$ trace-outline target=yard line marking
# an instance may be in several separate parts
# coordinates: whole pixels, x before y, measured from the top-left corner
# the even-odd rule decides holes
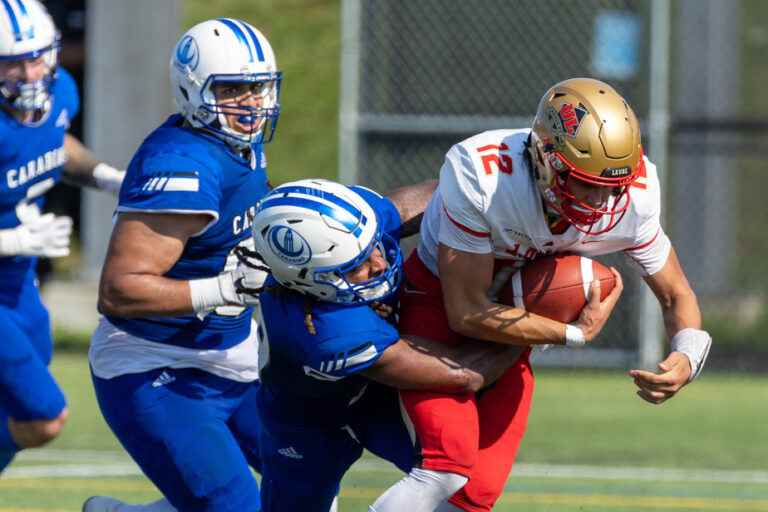
[[[15,461],[41,461],[50,462],[54,461],[71,462],[74,460],[81,462],[91,461],[96,462],[122,462],[131,460],[129,456],[123,452],[108,450],[90,450],[68,449],[45,449],[33,449],[21,451],[16,457]]]
[[[498,501],[502,503],[565,505],[572,505],[577,502],[580,507],[598,506],[603,507],[630,507],[634,509],[692,510],[696,511],[711,510],[717,510],[729,512],[743,511],[762,512],[768,511],[768,499],[708,498],[670,496],[620,495],[592,494],[588,495],[576,494],[526,493],[515,493],[505,492]]]
[[[692,482],[768,484],[768,472],[764,471],[693,469],[678,469],[623,466],[589,466],[518,463],[513,468],[511,478],[522,477],[542,477],[572,479],[629,480],[634,480],[664,482]],[[371,471],[396,471],[394,467],[386,461],[373,459],[367,459],[356,462],[353,468]]]
[[[581,494],[523,493],[506,491],[496,503],[517,504],[560,505],[573,507],[578,506],[580,510],[591,510],[595,507],[615,507],[630,508],[634,510],[682,510],[695,511],[762,512],[768,511],[768,499],[707,498],[672,496]],[[348,488],[342,488],[340,496],[343,504],[343,498],[374,499],[381,494],[381,489],[355,486]]]
[[[616,467],[594,466],[558,465],[530,464],[520,464],[513,468],[512,476],[571,478],[587,479],[686,482],[739,483],[749,483],[768,484],[768,472],[764,471],[692,469],[680,469],[637,467],[626,466]]]
[[[628,480],[663,482],[692,482],[768,484],[768,471],[746,470],[682,469],[623,466],[563,465],[519,463],[514,466],[511,478],[522,477],[540,477],[572,479]],[[3,479],[14,478],[106,477],[113,476],[133,476],[142,474],[138,467],[125,453],[114,451],[47,449],[21,451],[17,459],[21,464],[13,464],[3,474]],[[379,459],[366,458],[355,463],[354,470],[398,472],[390,463]],[[52,462],[66,462],[66,464],[50,464]]]
[[[64,464],[66,465],[12,466],[3,473],[3,479],[53,478],[72,477],[84,477],[91,478],[100,477],[131,476],[142,475],[141,470],[134,464]]]

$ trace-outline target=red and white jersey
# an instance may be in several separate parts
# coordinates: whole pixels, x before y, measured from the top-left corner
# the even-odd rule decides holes
[[[666,262],[672,245],[660,225],[660,189],[655,165],[645,159],[645,172],[630,188],[631,205],[619,223],[611,230],[595,236],[585,234],[572,227],[559,235],[551,233],[544,210],[542,198],[525,155],[529,129],[487,131],[456,144],[448,152],[441,170],[439,184],[427,208],[421,227],[421,236],[418,252],[421,259],[434,274],[438,276],[438,243],[463,251],[482,254],[493,253],[496,259],[510,260],[511,266],[518,267],[542,254],[569,252],[592,256],[622,251],[638,264],[643,274],[650,275],[659,271]],[[594,231],[598,232],[610,222],[608,215],[598,222]]]

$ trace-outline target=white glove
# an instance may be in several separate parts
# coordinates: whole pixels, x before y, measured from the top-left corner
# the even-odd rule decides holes
[[[67,216],[56,216],[52,213],[48,213],[26,222],[13,229],[0,230],[0,255],[44,256],[52,258],[65,256],[69,255],[70,236],[72,231],[72,219]]]
[[[125,174],[125,170],[119,170],[103,162],[101,162],[94,167],[93,172],[93,177],[96,183],[96,187],[101,190],[110,192],[116,195],[119,193]]]
[[[189,281],[191,300],[194,311],[200,315],[222,306],[247,306],[259,304],[259,294],[269,273],[268,267],[263,263],[255,252],[247,251],[238,255],[240,262],[234,271],[226,272],[215,277],[191,280]]]
[[[263,286],[268,273],[260,269],[251,268],[241,264],[236,270],[217,276],[220,291],[226,305],[235,305],[246,306],[258,304],[259,300],[258,296]]]

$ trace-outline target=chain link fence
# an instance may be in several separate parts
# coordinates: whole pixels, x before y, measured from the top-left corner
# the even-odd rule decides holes
[[[651,18],[658,3],[626,0],[524,0],[406,1],[346,0],[344,49],[341,177],[383,190],[437,176],[445,153],[455,142],[486,129],[528,127],[541,95],[555,82],[577,76],[593,76],[613,84],[632,105],[643,125],[646,145],[651,122],[652,54]],[[662,57],[670,62],[671,108],[660,115],[670,129],[668,164],[660,169],[667,203],[664,221],[702,303],[708,327],[723,344],[722,366],[749,364],[754,358],[729,359],[729,355],[761,353],[759,335],[768,324],[762,301],[767,279],[759,257],[768,246],[761,222],[768,214],[760,185],[768,179],[762,163],[767,148],[755,144],[766,131],[765,123],[750,131],[741,119],[745,110],[734,91],[743,91],[752,83],[741,75],[744,54],[759,53],[749,44],[768,40],[768,35],[753,28],[752,39],[739,37],[743,25],[768,10],[758,2],[731,2],[724,0],[681,0],[671,8],[671,50]],[[654,330],[653,317],[642,315],[642,282],[615,256],[605,261],[619,265],[627,279],[627,290],[599,342],[602,352],[582,355],[587,365],[628,366],[637,362],[642,331]]]

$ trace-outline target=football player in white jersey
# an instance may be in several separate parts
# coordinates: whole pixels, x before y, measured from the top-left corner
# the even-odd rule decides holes
[[[405,265],[406,281],[401,298],[400,331],[403,336],[416,335],[453,344],[466,338],[521,346],[521,358],[493,387],[480,394],[461,397],[419,392],[400,393],[421,447],[422,469],[430,471],[436,483],[445,475],[462,474],[469,482],[436,510],[491,511],[506,481],[526,427],[534,383],[529,361],[530,346],[540,344],[585,345],[600,332],[622,291],[622,281],[613,269],[618,284],[602,303],[592,299],[574,324],[568,325],[493,302],[494,292],[511,272],[496,270],[504,266],[516,268],[541,254],[569,252],[593,256],[621,251],[633,260],[660,303],[672,350],[658,365],[659,371],[630,370],[641,399],[657,404],[669,399],[701,372],[712,341],[702,329],[699,307],[669,240],[660,225],[660,189],[655,166],[643,155],[638,122],[630,106],[612,87],[595,79],[577,78],[556,84],[542,97],[531,129],[498,130],[481,133],[450,148],[441,171],[439,186],[428,207],[422,224],[420,245]],[[370,509],[379,512],[394,511],[409,503],[411,493],[425,485],[409,475],[382,495]],[[599,298],[599,282],[594,282],[590,292]]]

